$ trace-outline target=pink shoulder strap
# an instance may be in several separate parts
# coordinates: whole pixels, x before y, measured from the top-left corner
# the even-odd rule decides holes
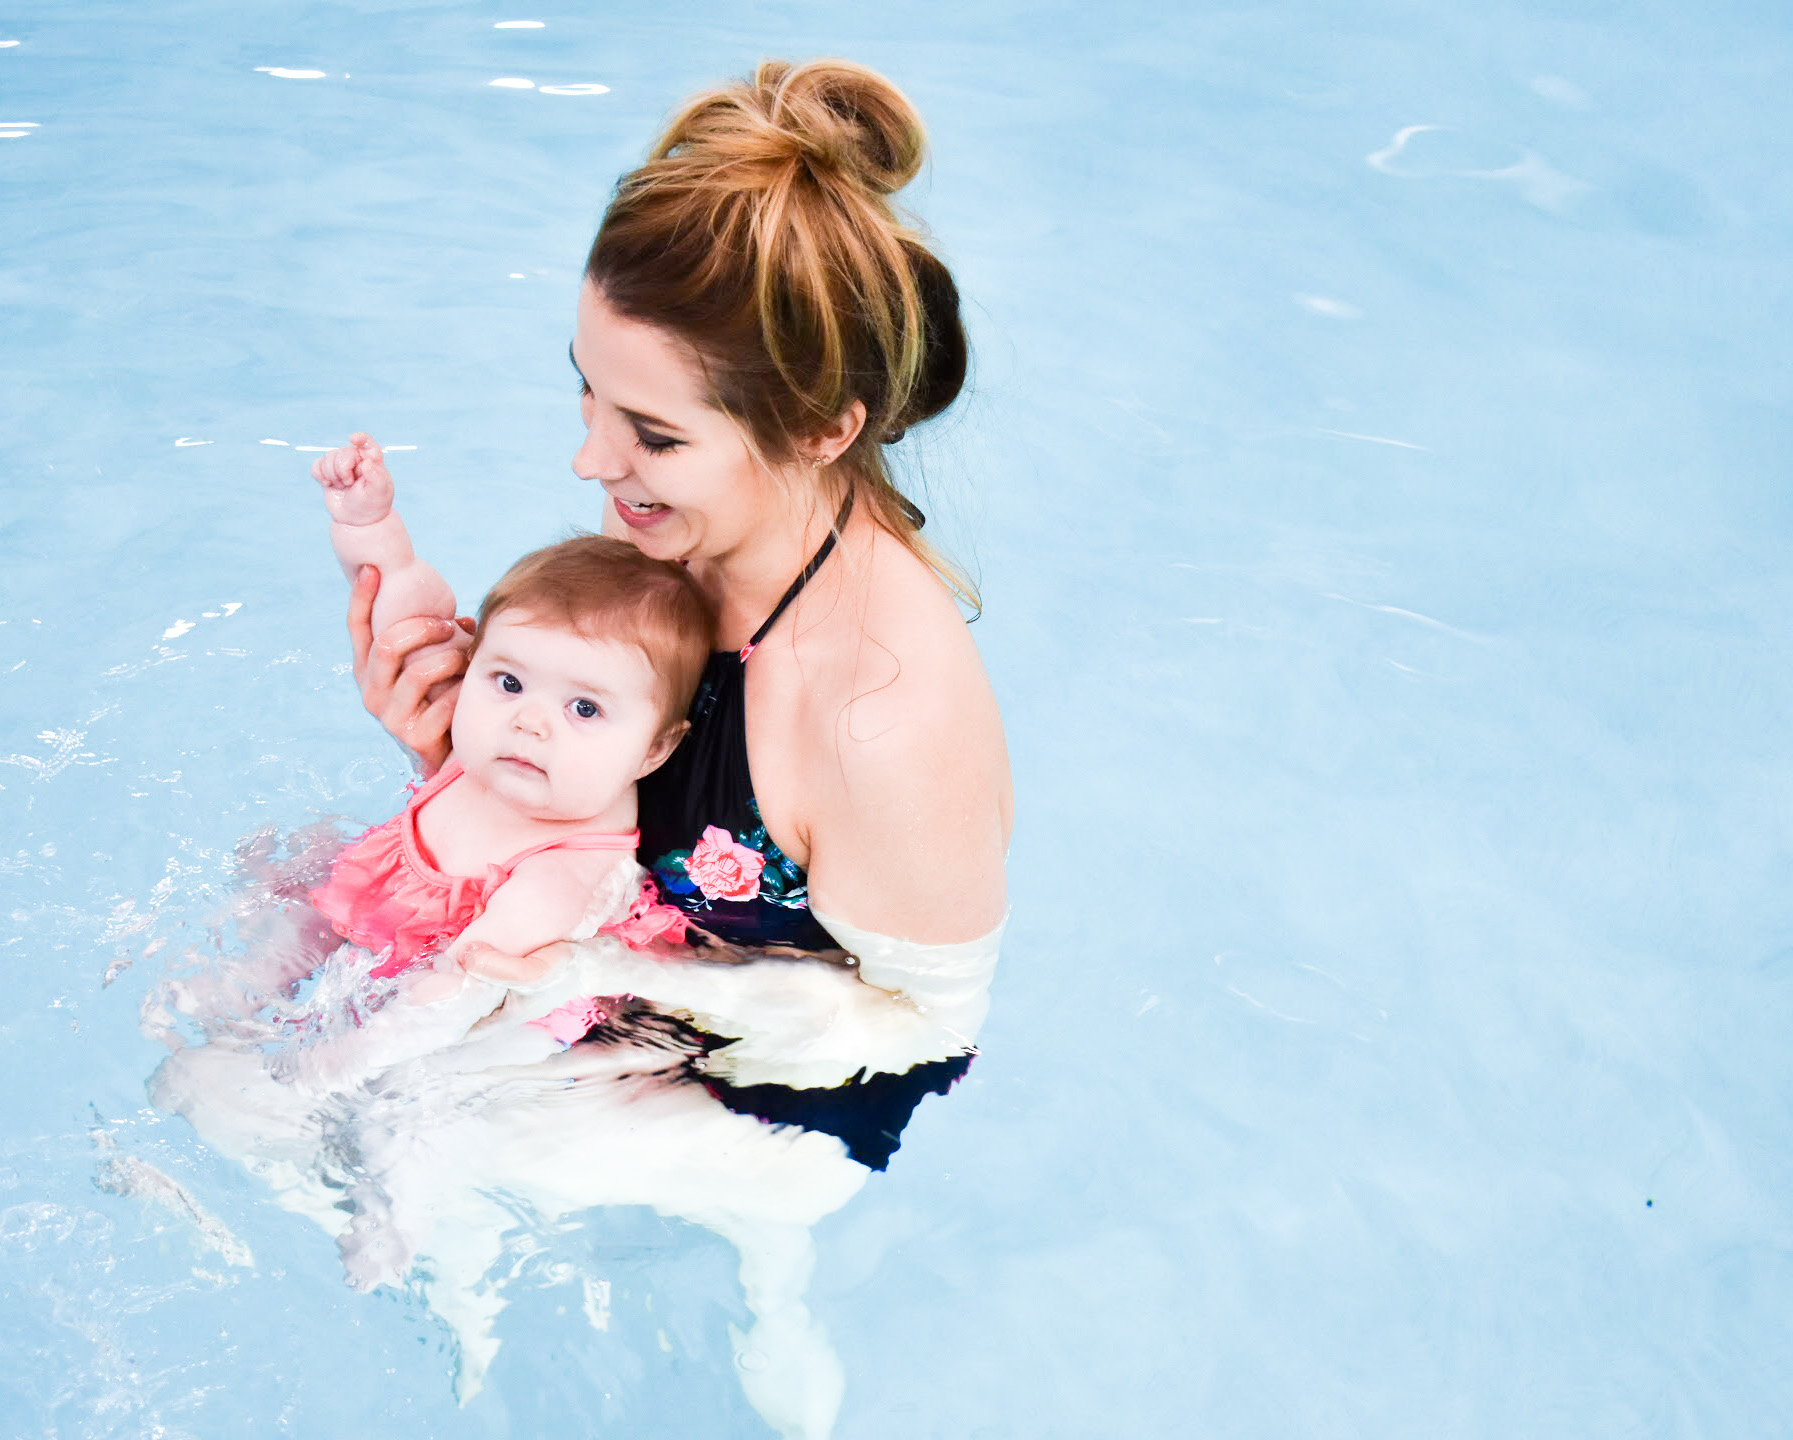
[[[626,832],[590,832],[576,833],[529,848],[512,857],[498,868],[504,878],[508,879],[516,867],[524,861],[537,855],[555,850],[610,851],[633,853],[639,844],[639,829]]]
[[[451,755],[433,777],[420,784],[407,803],[407,808],[414,810],[419,808],[462,774],[462,768]]]

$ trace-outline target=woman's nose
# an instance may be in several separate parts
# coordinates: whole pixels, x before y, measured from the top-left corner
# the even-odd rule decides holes
[[[616,481],[625,477],[628,469],[626,458],[615,444],[602,432],[603,427],[596,423],[587,427],[584,440],[573,457],[572,469],[581,480]]]

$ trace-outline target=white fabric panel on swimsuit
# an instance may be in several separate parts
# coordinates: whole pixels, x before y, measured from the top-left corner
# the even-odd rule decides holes
[[[944,1029],[958,1037],[968,1047],[972,1045],[988,1013],[990,988],[1008,915],[993,930],[970,941],[950,944],[921,944],[864,930],[812,907],[811,914],[856,958],[860,978],[867,984],[902,995]]]

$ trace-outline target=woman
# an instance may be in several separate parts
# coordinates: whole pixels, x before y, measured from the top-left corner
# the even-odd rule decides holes
[[[923,131],[910,104],[879,75],[842,62],[761,65],[751,82],[698,97],[674,119],[643,167],[622,179],[589,255],[571,349],[587,433],[572,468],[607,491],[604,527],[657,557],[683,560],[718,609],[720,639],[679,751],[641,790],[642,855],[668,899],[725,942],[856,954],[862,980],[913,999],[967,1047],[978,1022],[1004,910],[1003,867],[1012,805],[1000,719],[945,568],[919,538],[920,515],[890,484],[881,448],[952,403],[965,378],[965,341],[951,276],[890,205],[922,161]],[[442,764],[461,655],[425,649],[450,635],[446,622],[403,622],[374,637],[369,619],[378,576],[362,574],[348,616],[364,704],[430,771]],[[877,1073],[838,1091],[708,1082],[727,1107],[840,1135],[853,1157],[880,1169],[916,1100],[961,1074],[965,1060],[937,1058],[899,1077]]]

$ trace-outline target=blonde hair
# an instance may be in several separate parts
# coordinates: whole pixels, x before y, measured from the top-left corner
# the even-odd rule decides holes
[[[621,179],[587,259],[586,277],[619,313],[677,334],[697,352],[717,406],[739,422],[764,460],[786,462],[857,400],[865,406],[866,424],[833,467],[880,526],[913,550],[974,606],[975,586],[919,537],[921,516],[890,479],[880,448],[950,406],[964,384],[968,354],[955,283],[914,226],[900,219],[889,198],[917,174],[924,154],[924,131],[913,107],[888,79],[845,61],[766,62],[747,81],[696,97],[673,118],[642,166]]]
[[[708,601],[681,565],[650,558],[625,541],[603,536],[581,535],[524,556],[505,573],[480,604],[474,638],[476,651],[492,619],[508,611],[525,612],[533,621],[639,647],[656,673],[663,732],[683,722],[714,643],[714,616]]]

